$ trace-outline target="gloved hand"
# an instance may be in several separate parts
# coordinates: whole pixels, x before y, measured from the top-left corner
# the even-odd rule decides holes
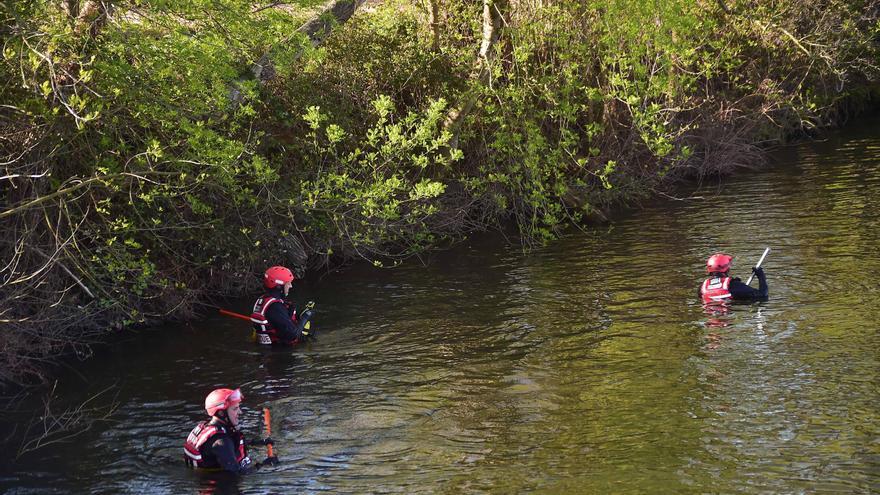
[[[256,463],[256,467],[261,467],[269,465],[273,466],[279,464],[279,459],[275,456],[267,456],[263,461]]]
[[[760,278],[760,277],[764,275],[764,271],[763,268],[759,267],[753,267],[752,270],[753,273]]]
[[[239,466],[241,470],[245,470],[245,471],[251,468],[252,462],[248,455],[239,462]]]
[[[300,321],[304,321],[303,326],[301,332],[304,337],[310,337],[311,331],[311,323],[310,319],[313,313],[313,309],[310,308],[305,310],[300,316]],[[314,303],[309,302],[313,307]]]
[[[258,442],[262,445],[273,445],[274,447],[274,442],[272,438],[270,437],[268,437]]]
[[[313,309],[315,306],[315,302],[313,301],[309,301],[305,304],[304,308],[304,312]]]

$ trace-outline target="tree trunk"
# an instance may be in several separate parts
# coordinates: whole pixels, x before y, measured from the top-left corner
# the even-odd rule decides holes
[[[75,28],[78,33],[87,30],[93,38],[97,36],[101,28],[106,24],[108,13],[108,5],[104,2],[96,0],[88,0],[79,6],[77,15]],[[69,0],[68,5],[71,10],[68,12],[73,12],[73,2]]]
[[[429,6],[429,25],[431,33],[431,46],[432,52],[436,53],[439,52],[439,42],[440,38],[439,25],[439,0],[428,0]]]
[[[62,8],[67,15],[70,19],[74,20],[78,17],[80,9],[79,0],[65,0],[62,4]]]
[[[470,114],[477,101],[479,93],[479,86],[491,85],[492,67],[495,60],[495,45],[500,38],[502,29],[509,9],[509,0],[483,0],[482,40],[479,54],[471,78],[475,87],[465,95],[461,104],[456,108],[450,110],[445,123],[445,128],[453,134],[450,143],[450,147],[457,147],[459,138],[460,129],[464,119]]]
[[[330,33],[335,26],[343,24],[354,15],[357,9],[364,4],[367,0],[328,0],[321,9],[322,13],[307,22],[279,44],[287,44],[298,32],[306,35],[313,46],[319,45]],[[251,71],[260,84],[275,78],[275,70],[272,60],[272,47],[252,66]],[[238,98],[234,94],[233,99]]]

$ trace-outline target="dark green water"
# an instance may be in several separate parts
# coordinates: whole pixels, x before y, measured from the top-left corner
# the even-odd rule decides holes
[[[801,144],[774,155],[773,166],[700,188],[686,201],[664,201],[618,218],[612,226],[570,236],[528,256],[489,234],[430,257],[426,267],[415,263],[389,271],[362,266],[297,288],[299,297],[318,301],[320,340],[293,352],[272,352],[249,343],[246,323],[218,316],[198,325],[142,332],[73,370],[62,382],[58,408],[114,386],[94,403],[100,407],[115,397],[119,409],[75,440],[36,451],[0,471],[0,488],[9,493],[585,493],[880,493],[880,331],[875,304],[880,294],[880,119],[860,121],[822,142]],[[229,385],[243,388],[245,431],[258,434],[261,407],[271,407],[279,466],[239,479],[211,479],[188,471],[181,462],[183,439],[202,414],[200,403],[212,387]],[[695,296],[707,255],[719,249],[735,254],[733,273],[746,276],[766,245],[773,249],[765,263],[771,294],[769,302],[735,307],[728,315],[706,315]],[[249,300],[231,309],[247,312]]]

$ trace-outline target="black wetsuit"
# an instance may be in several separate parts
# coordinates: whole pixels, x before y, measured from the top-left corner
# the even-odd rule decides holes
[[[302,325],[294,322],[291,318],[295,310],[294,306],[289,303],[286,302],[282,303],[273,303],[266,309],[265,316],[268,321],[270,326],[276,330],[278,338],[286,344],[290,344],[296,340],[302,340]],[[268,290],[265,297],[271,297],[284,300],[283,289],[281,287]]]
[[[238,474],[245,474],[253,470],[256,466],[251,462],[249,457],[245,457],[242,461],[238,461],[235,450],[239,442],[228,435],[218,435],[213,441],[210,446],[205,449],[206,453],[210,453],[214,458],[219,466],[226,471]]]

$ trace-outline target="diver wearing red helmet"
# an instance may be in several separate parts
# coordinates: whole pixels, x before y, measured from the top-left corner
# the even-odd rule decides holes
[[[298,316],[294,306],[285,300],[295,278],[291,270],[282,266],[273,266],[264,273],[264,285],[266,292],[255,302],[251,316],[251,320],[254,324],[255,337],[260,344],[286,344],[291,345],[303,340],[308,334],[313,303],[309,303],[305,312]]]
[[[732,260],[732,256],[722,253],[716,253],[709,257],[706,264],[706,270],[709,277],[702,284],[697,295],[706,303],[713,303],[731,300],[759,300],[768,298],[768,287],[763,268],[752,268],[759,281],[759,288],[755,289],[744,283],[738,278],[730,278],[729,273]]]
[[[253,463],[248,455],[244,437],[238,428],[241,411],[240,404],[243,397],[239,389],[220,388],[211,392],[205,399],[205,410],[211,418],[207,421],[200,422],[189,434],[184,445],[184,460],[190,467],[217,470],[221,469],[233,473],[244,474],[257,468],[266,463],[277,463],[277,457],[269,457],[262,463]],[[273,444],[272,440],[268,438],[259,443],[265,445]]]

